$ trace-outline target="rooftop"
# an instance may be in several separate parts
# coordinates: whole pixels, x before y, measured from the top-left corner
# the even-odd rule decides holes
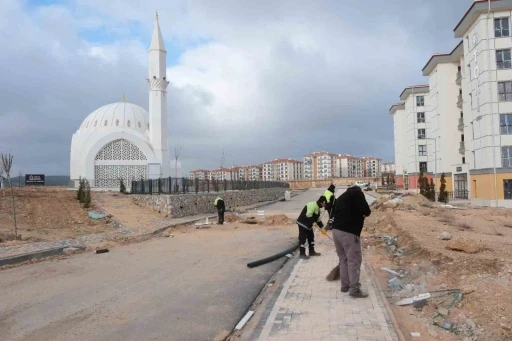
[[[512,4],[510,1],[494,0],[475,0],[470,6],[463,16],[454,29],[454,34],[456,38],[461,38],[466,31],[467,31],[478,15],[487,12],[490,6],[491,11],[496,10],[501,10],[508,9],[512,8]]]
[[[446,53],[436,54],[432,55],[428,61],[425,65],[422,70],[424,76],[428,76],[433,71],[437,64],[442,63],[459,62],[460,58],[463,54],[463,41],[461,40],[450,53]]]
[[[405,101],[411,94],[416,93],[420,94],[429,92],[429,85],[414,85],[404,88],[404,89],[400,95],[400,100]]]

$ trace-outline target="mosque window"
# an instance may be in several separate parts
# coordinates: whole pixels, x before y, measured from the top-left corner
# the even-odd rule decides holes
[[[119,120],[117,119],[115,123],[116,123],[116,126],[120,125],[119,124]]]
[[[127,121],[127,126],[130,127],[131,125],[130,120]]]
[[[94,127],[98,126],[97,125],[97,121],[94,122]]]
[[[108,122],[106,119],[104,122],[104,126],[107,126]]]

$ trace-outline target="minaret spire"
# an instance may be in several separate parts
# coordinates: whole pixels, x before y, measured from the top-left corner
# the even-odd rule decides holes
[[[156,157],[160,163],[160,168],[158,171],[153,167],[148,174],[151,179],[171,176],[170,172],[170,157],[168,148],[167,127],[167,104],[166,89],[169,83],[166,79],[166,52],[158,20],[158,12],[156,12],[155,24],[151,43],[149,51],[149,76],[147,80],[149,87],[149,139]]]

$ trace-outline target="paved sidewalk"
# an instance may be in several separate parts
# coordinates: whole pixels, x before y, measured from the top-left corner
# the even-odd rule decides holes
[[[399,340],[381,298],[367,272],[364,265],[361,270],[361,278],[362,290],[369,293],[370,297],[363,299],[353,299],[348,294],[340,292],[340,282],[328,282],[324,278],[338,262],[333,242],[320,235],[316,238],[318,251],[323,255],[319,257],[313,257],[308,260],[299,260],[285,285],[272,310],[260,335],[258,341],[294,340],[307,341],[321,341],[395,341]]]

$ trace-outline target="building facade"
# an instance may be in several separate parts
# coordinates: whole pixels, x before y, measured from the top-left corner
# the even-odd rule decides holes
[[[303,159],[304,169],[304,178],[309,180],[313,180],[330,179],[335,177],[335,170],[336,166],[337,154],[334,154],[323,151],[315,152],[305,155]]]
[[[472,3],[454,29],[454,36],[461,40],[451,53],[432,55],[422,73],[429,78],[428,102],[425,119],[425,138],[411,143],[411,130],[424,129],[418,124],[415,128],[411,124],[411,116],[407,121],[408,138],[405,138],[403,116],[420,112],[406,103],[395,104],[390,111],[393,115],[395,134],[395,160],[398,185],[401,177],[405,180],[402,185],[413,189],[411,174],[417,173],[418,167],[425,167],[430,176],[445,173],[447,189],[452,191],[456,200],[467,197],[476,205],[512,207],[512,45],[511,26],[512,0],[477,1]],[[409,149],[418,149],[418,155],[404,152],[403,147],[406,141]]]
[[[381,173],[381,162],[382,160],[375,157],[363,157],[363,169],[364,177],[379,177]]]
[[[262,177],[264,181],[283,181],[300,180],[304,179],[304,173],[303,162],[289,158],[285,159],[277,159],[264,163],[262,168],[263,170],[263,177]]]
[[[388,173],[395,173],[396,171],[396,167],[394,162],[386,162],[381,164],[381,174]]]
[[[191,179],[195,179],[204,180],[209,178],[210,172],[210,171],[203,169],[195,169],[197,170],[192,170],[189,174],[189,178]]]

